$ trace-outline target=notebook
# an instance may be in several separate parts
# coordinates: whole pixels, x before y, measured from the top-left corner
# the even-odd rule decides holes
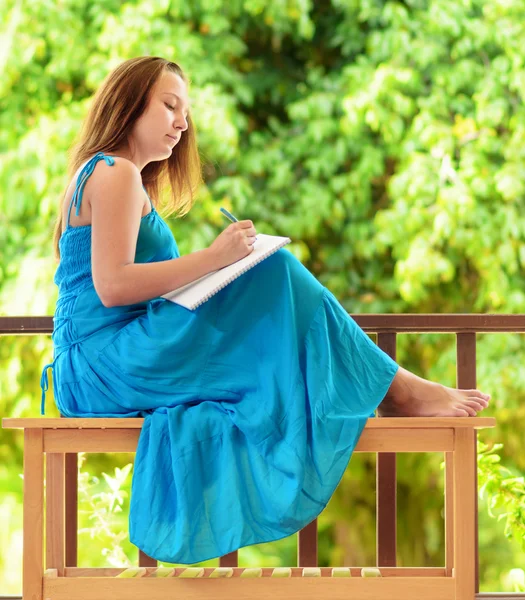
[[[187,308],[193,310],[202,304],[241,275],[268,257],[287,244],[291,242],[290,238],[257,233],[257,238],[255,242],[253,251],[247,256],[232,264],[210,273],[188,284],[169,292],[162,297]]]

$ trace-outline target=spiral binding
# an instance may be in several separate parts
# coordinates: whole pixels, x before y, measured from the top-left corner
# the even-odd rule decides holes
[[[222,289],[228,285],[240,276],[264,260],[292,241],[288,238],[281,242],[278,246],[272,249],[263,255],[253,262],[247,265],[240,271],[236,273],[220,284],[212,290],[204,297],[197,302],[191,305],[192,310],[202,305]]]

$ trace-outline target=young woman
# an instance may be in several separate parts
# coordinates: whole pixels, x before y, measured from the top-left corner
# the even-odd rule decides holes
[[[455,390],[420,378],[398,366],[367,337],[337,301],[288,250],[282,248],[192,312],[159,296],[245,257],[252,251],[256,230],[249,219],[229,225],[208,248],[181,257],[172,233],[155,208],[162,188],[171,188],[170,211],[185,214],[190,208],[201,176],[186,77],[178,65],[158,57],[141,57],[124,62],[110,74],[96,94],[72,156],[71,181],[65,193],[55,236],[60,262],[54,279],[60,290],[54,319],[54,398],[62,415],[70,417],[144,417],[134,468],[130,514],[130,540],[150,556],[169,563],[192,564],[228,553],[244,546],[280,539],[301,529],[319,515],[336,489],[366,422],[377,408],[379,416],[473,416],[487,406],[489,397],[477,390]],[[48,384],[46,366],[42,379],[43,397]]]

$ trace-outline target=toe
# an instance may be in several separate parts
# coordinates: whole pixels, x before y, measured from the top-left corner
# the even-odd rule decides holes
[[[478,399],[469,398],[468,400],[463,403],[464,406],[468,406],[473,409],[477,412],[481,411],[485,408],[484,407],[480,402]]]
[[[467,412],[469,416],[476,416],[477,411],[475,406],[473,405],[477,403],[475,403],[468,400],[464,400],[455,407],[458,409],[463,410]]]
[[[474,396],[478,398],[480,398],[488,402],[490,399],[490,395],[484,393],[479,390],[475,389],[477,390],[470,390],[471,393],[468,395]]]
[[[490,395],[482,393],[482,392],[476,389],[472,389],[470,390],[463,390],[465,396],[470,400],[474,400],[481,404],[483,407],[487,407],[490,399]]]
[[[469,413],[465,410],[458,408],[455,411],[455,415],[453,416],[460,417],[468,417],[469,415]]]

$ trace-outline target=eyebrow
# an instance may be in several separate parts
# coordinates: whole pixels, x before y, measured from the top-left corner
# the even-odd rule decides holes
[[[181,100],[183,99],[179,96],[173,93],[169,92],[165,92],[162,94],[169,95],[173,96],[179,100]],[[188,102],[187,109],[191,108],[191,104],[189,103]]]

